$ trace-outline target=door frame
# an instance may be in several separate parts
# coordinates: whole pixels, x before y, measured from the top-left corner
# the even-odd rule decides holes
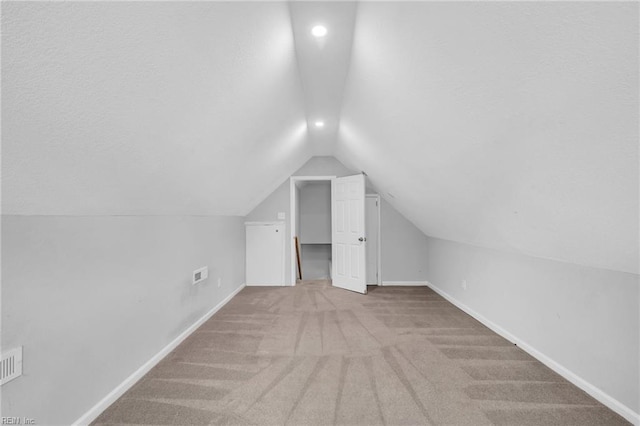
[[[379,194],[365,194],[365,198],[372,198],[376,199],[377,203],[377,219],[378,217],[377,226],[377,251],[376,255],[377,259],[377,285],[382,287],[382,279],[381,256],[381,198]]]
[[[291,282],[291,286],[295,286],[297,281],[297,275],[296,270],[297,266],[296,253],[296,249],[294,239],[294,234],[296,227],[296,205],[297,201],[296,194],[296,187],[299,183],[307,181],[330,181],[337,176],[290,176],[290,239],[289,243],[291,248],[290,252],[291,254],[290,264]]]

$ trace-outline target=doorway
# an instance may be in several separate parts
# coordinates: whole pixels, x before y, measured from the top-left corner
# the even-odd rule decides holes
[[[336,176],[292,176],[290,180],[290,192],[291,248],[291,280],[292,286],[301,279],[331,279],[331,182]]]
[[[337,178],[333,176],[293,176],[290,180],[290,191],[291,267],[289,271],[292,285],[301,280],[315,280],[330,279],[333,286],[365,294],[367,285],[379,285],[381,280],[380,265],[380,231],[379,196],[375,194],[365,196],[365,177],[363,174]]]

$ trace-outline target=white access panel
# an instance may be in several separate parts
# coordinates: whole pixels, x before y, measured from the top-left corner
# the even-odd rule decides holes
[[[246,222],[246,286],[284,286],[284,241],[285,228],[283,222]]]

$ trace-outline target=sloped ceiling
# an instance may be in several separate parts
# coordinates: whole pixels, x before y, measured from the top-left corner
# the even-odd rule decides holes
[[[342,114],[337,158],[352,169],[364,170],[384,196],[427,235],[558,260],[638,273],[638,3],[497,2],[493,3],[364,3],[359,4],[355,27],[353,51]]]
[[[297,67],[289,9],[287,3],[165,2],[120,2],[6,3],[2,4],[3,214],[245,214],[313,154],[306,130],[303,93]]]
[[[638,4],[632,3],[496,2],[316,2],[284,3],[202,2],[6,3],[2,5],[2,166],[3,214],[246,214],[312,155],[334,155],[352,170],[364,170],[380,193],[427,235],[526,254],[621,271],[638,273]],[[309,35],[312,25],[325,24],[330,33],[321,41]],[[323,118],[327,126],[321,131],[305,124]]]
[[[355,2],[305,2],[290,2],[293,32],[295,36],[296,53],[305,99],[305,109],[308,121],[311,125],[309,129],[309,138],[313,147],[313,154],[317,156],[333,155],[335,150],[340,121],[340,116],[346,79],[350,62],[353,31],[357,7]],[[320,38],[313,37],[310,30],[317,25],[324,25],[329,32],[328,36]],[[324,121],[323,129],[316,129],[312,124],[318,120]]]

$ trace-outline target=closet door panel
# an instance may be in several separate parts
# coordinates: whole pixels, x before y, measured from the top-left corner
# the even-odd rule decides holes
[[[274,223],[256,224],[246,224],[246,285],[251,286],[284,286],[284,224],[280,223]]]

